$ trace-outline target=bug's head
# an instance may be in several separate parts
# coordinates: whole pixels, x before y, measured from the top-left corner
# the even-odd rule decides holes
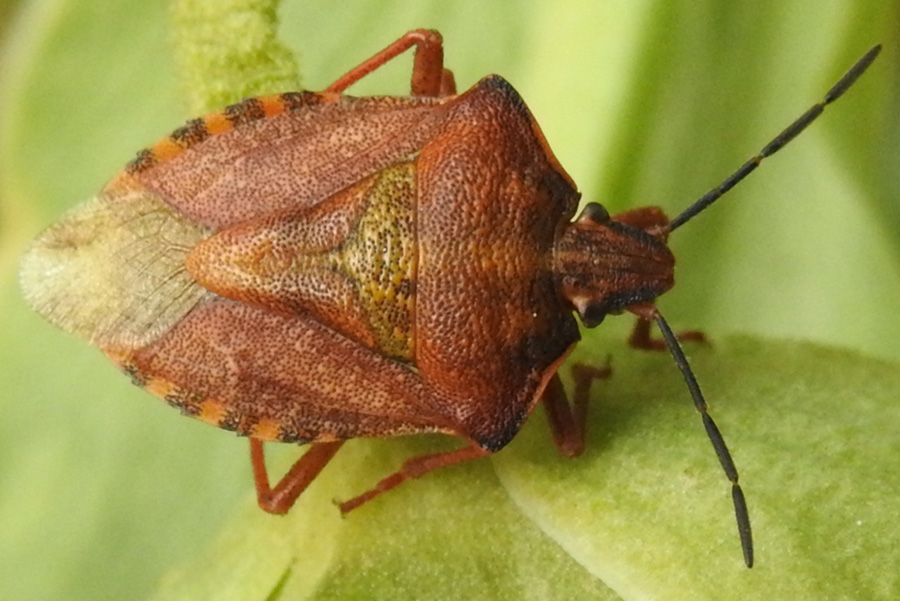
[[[567,225],[555,247],[554,267],[559,280],[562,293],[579,315],[586,327],[598,326],[608,314],[617,314],[636,306],[645,306],[674,286],[674,258],[666,243],[668,219],[657,207],[647,207],[611,217],[604,207],[597,203],[589,203],[576,221]]]
[[[869,50],[826,94],[822,100],[811,107],[723,181],[703,195],[670,221],[660,209],[653,207],[637,209],[611,217],[601,205],[594,203],[588,205],[576,221],[566,224],[554,249],[554,268],[563,295],[579,313],[584,324],[589,328],[598,325],[607,314],[629,310],[645,322],[655,321],[669,350],[682,374],[722,467],[731,484],[734,509],[746,567],[752,567],[754,560],[749,514],[732,457],[717,426],[707,411],[707,404],[676,336],[654,304],[654,300],[673,286],[674,258],[667,245],[668,235],[701,213],[756,169],[764,160],[785,146],[822,114],[825,108],[844,94],[875,59],[882,48],[878,45]]]
[[[669,234],[701,213],[751,173],[767,158],[785,146],[821,115],[827,105],[841,97],[869,66],[880,52],[882,46],[878,45],[870,49],[826,94],[824,99],[810,108],[723,181],[698,199],[670,221],[659,208],[649,207],[632,210],[611,217],[601,204],[589,203],[578,219],[566,226],[554,249],[554,270],[559,279],[561,292],[579,314],[585,326],[594,327],[600,324],[606,316],[628,310],[647,320],[659,317],[652,301],[673,286],[674,259],[666,243]]]

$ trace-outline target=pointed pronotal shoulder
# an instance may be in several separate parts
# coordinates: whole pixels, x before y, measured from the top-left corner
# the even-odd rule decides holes
[[[556,158],[549,145],[539,125],[522,97],[509,81],[497,74],[491,74],[483,78],[468,90],[454,99],[454,105],[459,106],[464,105],[474,107],[498,118],[508,117],[513,115],[528,123],[537,142],[550,167],[560,175],[573,190],[577,189],[576,184]]]

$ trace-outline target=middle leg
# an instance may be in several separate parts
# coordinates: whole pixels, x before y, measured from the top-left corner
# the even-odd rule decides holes
[[[362,505],[377,496],[394,488],[406,480],[420,477],[434,470],[444,467],[486,456],[490,452],[473,444],[451,451],[416,456],[406,460],[398,471],[383,479],[372,489],[347,501],[339,503],[340,511],[344,514]]]

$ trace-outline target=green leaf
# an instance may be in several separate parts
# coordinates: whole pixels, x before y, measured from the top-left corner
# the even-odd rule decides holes
[[[199,599],[349,599],[371,598],[533,600],[574,599],[617,599],[602,582],[589,573],[517,509],[505,493],[487,461],[447,470],[438,478],[427,478],[404,485],[385,497],[386,503],[370,503],[342,519],[332,500],[346,498],[373,486],[373,474],[388,475],[410,456],[448,447],[435,436],[416,440],[350,441],[285,518],[263,514],[248,496],[246,504],[203,555],[169,575],[154,600]]]
[[[865,357],[900,358],[900,327],[891,302],[900,292],[898,82],[891,4],[881,1],[766,0],[744,6],[712,0],[579,2],[283,2],[278,36],[269,2],[181,2],[173,14],[164,3],[135,0],[38,0],[19,2],[0,59],[0,462],[0,597],[18,600],[168,598],[603,598],[609,586],[622,598],[896,598],[898,593],[898,365]],[[659,303],[673,325],[704,328],[714,344],[687,350],[741,472],[757,541],[757,567],[742,568],[726,483],[670,358],[624,349],[625,319],[586,333],[577,358],[597,363],[612,353],[615,377],[596,386],[587,453],[577,461],[558,458],[548,439],[540,408],[510,447],[491,459],[444,470],[404,486],[340,520],[331,502],[365,490],[411,455],[454,443],[432,438],[349,442],[286,519],[264,515],[254,507],[246,442],[177,415],[127,382],[99,353],[60,333],[27,310],[16,288],[15,264],[28,239],[68,207],[92,195],[141,148],[216,104],[294,84],[293,55],[299,56],[305,87],[319,90],[408,29],[426,26],[444,33],[447,61],[463,89],[489,72],[503,73],[522,93],[555,151],[586,196],[615,210],[656,203],[672,214],[717,183],[819,97],[868,46],[882,41],[886,50],[860,82],[801,137],[673,239],[679,285]],[[410,61],[402,57],[351,89],[354,94],[397,94],[407,89]],[[733,331],[843,345],[850,350],[724,336]],[[301,450],[286,446],[272,462],[285,469]]]
[[[721,471],[677,371],[668,355],[628,351],[622,342],[608,345],[615,352],[614,377],[598,385],[591,414],[588,451],[578,459],[561,458],[551,443],[542,411],[537,413],[510,446],[488,461],[453,467],[406,484],[340,519],[332,499],[345,499],[367,489],[411,456],[441,448],[438,439],[350,442],[285,518],[263,515],[250,499],[205,553],[170,576],[154,600],[257,598],[310,599],[404,598],[429,599],[794,599],[890,599],[900,592],[900,555],[893,531],[900,514],[895,492],[900,488],[900,444],[895,435],[900,416],[898,365],[824,347],[729,337],[708,346],[691,345],[690,351],[715,415],[732,448],[747,494],[756,537],[758,564],[750,571],[743,567],[730,500],[730,486]],[[602,355],[581,353],[579,360],[602,362]]]
[[[689,348],[692,360],[715,417],[733,453],[747,497],[756,541],[757,564],[751,571],[741,570],[740,549],[731,509],[730,488],[705,437],[699,418],[689,407],[689,397],[669,357],[616,349],[615,375],[595,394],[588,451],[577,461],[552,459],[552,446],[537,423],[523,432],[494,462],[502,483],[514,502],[571,556],[625,599],[888,599],[900,593],[900,540],[889,533],[900,516],[896,493],[900,488],[900,443],[895,434],[900,418],[900,372],[896,364],[876,361],[858,354],[816,346],[739,337],[719,339],[710,346]],[[582,360],[600,362],[602,357],[586,353]]]

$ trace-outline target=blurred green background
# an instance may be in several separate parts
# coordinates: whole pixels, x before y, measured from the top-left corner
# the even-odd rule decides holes
[[[886,48],[867,75],[812,128],[709,211],[673,236],[672,246],[679,260],[678,285],[659,305],[675,328],[702,328],[715,340],[734,332],[840,346],[872,357],[900,360],[900,321],[895,314],[900,287],[900,149],[898,41],[900,4],[885,0],[799,0],[735,3],[722,0],[612,0],[604,2],[352,1],[284,1],[278,10],[280,40],[298,56],[303,88],[318,90],[410,28],[438,28],[445,37],[446,60],[462,90],[494,71],[506,77],[526,99],[556,154],[588,199],[602,202],[613,212],[653,203],[674,214],[716,184],[816,100],[868,47],[881,42]],[[128,383],[97,351],[57,331],[23,306],[16,284],[16,260],[29,239],[68,207],[94,194],[138,151],[190,117],[172,47],[169,3],[132,0],[43,0],[0,3],[0,333],[0,596],[7,599],[142,599],[154,591],[162,574],[194,557],[249,500],[252,487],[245,442],[177,415]],[[403,93],[408,85],[409,58],[396,61],[350,91],[358,95]],[[604,357],[606,341],[624,337],[630,324],[621,318],[587,335],[586,347]],[[227,43],[241,49],[239,36]]]

